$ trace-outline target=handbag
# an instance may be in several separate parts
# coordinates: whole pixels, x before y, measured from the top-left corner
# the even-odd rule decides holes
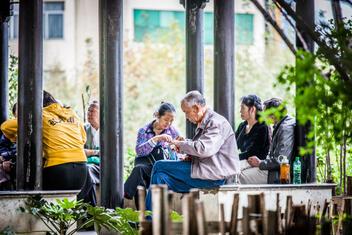
[[[146,156],[136,158],[134,163],[135,167],[137,164],[150,165],[154,165],[156,161],[162,160],[166,160],[167,158],[167,153],[160,145],[155,147],[154,148],[151,153]]]

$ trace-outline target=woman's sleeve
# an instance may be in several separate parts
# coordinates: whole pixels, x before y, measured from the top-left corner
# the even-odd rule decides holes
[[[145,156],[151,153],[153,149],[156,145],[152,139],[153,138],[148,138],[147,134],[144,129],[140,129],[137,136],[136,147],[136,151],[137,157],[141,156]]]
[[[240,160],[246,160],[250,157],[252,156],[256,156],[260,159],[263,160],[267,157],[266,156],[267,153],[263,153],[264,149],[264,145],[266,144],[266,140],[268,139],[268,128],[266,125],[262,125],[257,129],[256,129],[252,136],[250,140],[251,141],[247,149],[239,154]]]
[[[1,130],[5,136],[7,138],[12,142],[16,142],[17,134],[18,125],[17,123],[17,119],[10,119],[12,120],[8,120],[1,124]]]
[[[170,127],[172,128],[171,131],[171,135],[173,139],[179,136],[180,136],[180,134],[178,130],[174,127]]]
[[[82,122],[79,123],[80,127],[81,133],[83,144],[84,145],[85,144],[87,139],[86,134],[86,132],[83,124],[82,123]]]
[[[242,123],[240,123],[236,131],[235,132],[236,142],[237,140],[238,136],[239,138],[239,134],[241,131],[242,127]]]

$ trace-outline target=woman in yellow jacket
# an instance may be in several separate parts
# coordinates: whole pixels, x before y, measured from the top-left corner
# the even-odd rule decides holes
[[[86,136],[83,124],[75,113],[69,108],[61,106],[50,93],[43,91],[43,150],[44,158],[43,181],[43,189],[48,190],[67,190],[82,189],[87,174],[86,161],[84,150],[84,144],[86,141]],[[1,129],[5,136],[13,142],[16,142],[17,134],[17,119],[12,119],[5,122],[1,125]]]

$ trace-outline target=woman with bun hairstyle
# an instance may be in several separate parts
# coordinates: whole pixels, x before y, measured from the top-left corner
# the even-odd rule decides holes
[[[124,197],[128,199],[133,199],[134,197],[137,209],[139,208],[137,186],[144,186],[146,189],[149,188],[151,174],[154,163],[159,160],[167,159],[167,150],[169,143],[175,138],[179,136],[179,133],[172,125],[175,118],[176,111],[173,105],[163,101],[155,113],[155,119],[143,127],[139,129],[136,144],[136,151],[137,155],[134,164],[135,166],[131,174],[124,184]]]
[[[249,157],[255,156],[262,160],[266,159],[269,149],[270,145],[270,141],[269,128],[265,123],[260,123],[258,120],[259,116],[259,112],[263,110],[262,107],[261,100],[258,96],[254,95],[248,95],[241,98],[241,107],[240,111],[241,115],[241,119],[244,120],[239,126],[235,132],[237,144],[240,151],[239,158],[240,158],[241,172],[239,179],[241,184],[254,184],[267,183],[267,171],[262,171],[256,167],[252,167],[248,162]]]

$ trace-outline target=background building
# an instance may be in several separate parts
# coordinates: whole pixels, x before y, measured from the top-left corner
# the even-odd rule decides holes
[[[66,0],[64,1],[44,1],[43,13],[44,17],[44,56],[43,60],[44,76],[50,70],[59,68],[72,81],[79,70],[81,70],[87,58],[87,44],[86,40],[90,39],[90,48],[93,56],[98,60],[98,25],[99,21],[98,16],[98,5],[99,1],[87,0]],[[146,38],[153,42],[158,42],[158,37],[164,33],[170,32],[176,28],[183,30],[185,26],[185,16],[184,7],[176,0],[126,0],[124,3],[124,40],[133,41],[140,44]],[[264,19],[252,4],[242,1],[235,1],[235,16],[236,46],[247,45],[255,47],[255,51],[262,53],[264,49]],[[204,40],[206,45],[213,45],[213,0],[206,5],[204,16]],[[10,54],[17,55],[18,23],[18,5],[14,5],[14,15],[11,17],[9,35],[10,39]]]

